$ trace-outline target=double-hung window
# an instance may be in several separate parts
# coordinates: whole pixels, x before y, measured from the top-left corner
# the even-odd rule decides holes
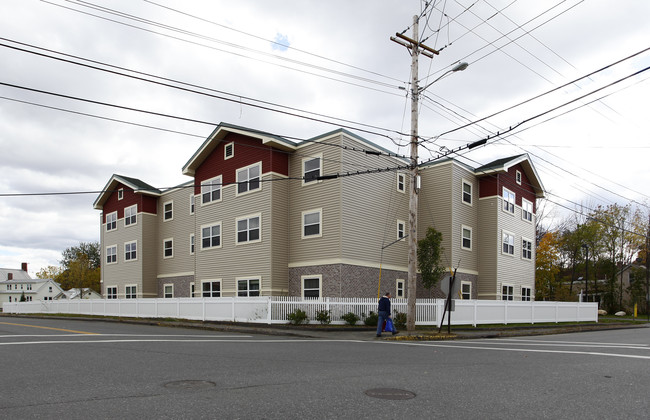
[[[237,279],[237,297],[247,297],[260,296],[260,279]]]
[[[137,296],[137,286],[133,285],[129,286],[125,286],[125,298],[128,299],[135,299]]]
[[[514,255],[514,249],[515,239],[514,234],[511,233],[506,231],[503,231],[502,236],[502,253],[510,255]]]
[[[170,239],[165,239],[163,242],[163,257],[166,258],[172,258],[173,256],[173,238],[168,238]]]
[[[164,216],[163,220],[166,221],[173,220],[173,202],[166,202],[168,203],[164,203]]]
[[[463,300],[470,300],[471,298],[471,283],[467,282],[462,282],[461,285],[461,296]]]
[[[462,249],[471,250],[472,250],[472,228],[466,226],[462,226],[461,230],[462,232],[462,243],[461,245]]]
[[[521,289],[522,301],[531,301],[531,288],[527,287],[522,287]]]
[[[106,288],[106,298],[109,299],[117,299],[117,286],[111,286]]]
[[[192,194],[190,196],[190,215],[193,215],[195,212],[195,196],[196,195]]]
[[[117,261],[117,245],[111,245],[113,246],[108,246],[106,249],[106,263],[109,264],[116,263]]]
[[[125,254],[125,261],[129,261],[136,260],[137,258],[137,241],[131,241],[133,242],[128,242],[124,244]]]
[[[260,241],[260,216],[258,215],[256,216],[248,217],[237,219],[236,223],[237,227],[237,243],[243,243]]]
[[[397,279],[396,282],[396,295],[394,295],[398,298],[404,298],[405,296],[405,281],[402,279]]]
[[[502,195],[503,199],[503,210],[510,213],[514,214],[515,202],[515,196],[514,192],[511,191],[504,187],[503,186],[503,191]]]
[[[194,254],[195,252],[195,236],[194,234],[190,234],[190,254]]]
[[[406,179],[405,174],[401,173],[397,173],[397,191],[405,193],[405,187]]]
[[[529,240],[525,238],[522,238],[522,258],[528,260],[532,260],[532,241]]]
[[[207,226],[201,226],[201,248],[203,249],[221,247],[221,223]]]
[[[321,229],[321,218],[322,212],[321,208],[316,210],[313,210],[302,212],[303,226],[303,238],[312,237],[318,237],[322,236]]]
[[[221,196],[222,176],[219,176],[203,182],[201,184],[202,204],[208,204],[206,203],[216,202],[221,200]]]
[[[463,180],[462,183],[462,202],[469,205],[472,205],[472,185],[470,182]]]
[[[401,220],[397,220],[397,240],[400,240],[405,238],[406,234],[406,225],[405,221]]]
[[[522,218],[527,221],[532,222],[533,210],[533,204],[529,201],[522,199]]]
[[[321,294],[321,276],[302,276],[303,288],[303,298],[309,298],[316,299],[320,298]]]
[[[134,225],[137,223],[137,205],[133,205],[124,209],[124,222],[125,226]]]
[[[237,179],[238,187],[237,194],[241,194],[260,189],[260,183],[261,163],[258,163],[242,169],[237,171]]]
[[[303,165],[303,182],[304,184],[316,181],[321,174],[321,162],[322,160],[320,156],[314,157],[303,159],[302,163]]]
[[[117,215],[117,212],[113,212],[106,215],[106,231],[116,230]]]
[[[510,285],[502,285],[502,300],[510,300],[510,301],[514,300],[514,286]]]
[[[202,283],[202,297],[221,297],[221,287],[220,281],[206,281]]]
[[[164,298],[173,298],[174,294],[173,293],[173,284],[165,284],[164,287]]]

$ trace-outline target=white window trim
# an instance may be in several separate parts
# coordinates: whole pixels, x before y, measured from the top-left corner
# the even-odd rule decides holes
[[[461,281],[460,296],[461,299],[465,299],[463,297],[463,286],[468,285],[469,287],[469,294],[470,298],[466,300],[471,300],[472,294],[472,282],[466,281]]]
[[[190,196],[190,215],[194,215],[195,214],[196,202],[196,196],[193,192]]]
[[[234,142],[230,142],[224,145],[224,161],[230,159],[234,157],[234,152],[235,152],[234,148],[235,146]],[[227,154],[227,150],[228,146],[231,146],[232,153],[229,157]]]
[[[235,223],[235,242],[236,246],[262,242],[262,214],[260,213],[253,214],[244,216],[236,218]],[[238,228],[238,222],[242,220],[246,220],[258,217],[259,221],[259,239],[253,240],[244,241],[240,242],[238,238],[239,231]]]
[[[403,220],[397,219],[396,222],[396,240],[404,241],[406,240],[407,230],[407,225],[405,221]],[[403,229],[402,233],[404,233],[402,237],[399,236],[400,230],[400,224],[402,225]]]
[[[501,254],[513,257],[516,255],[516,235],[512,232],[506,230],[502,230],[500,245],[501,245]],[[513,239],[513,253],[505,252],[503,248],[504,240],[504,236],[506,235],[510,235]]]
[[[106,298],[109,299],[109,293],[108,294],[109,289],[114,289],[115,293],[114,298],[110,298],[111,299],[118,299],[118,286],[116,285],[109,285],[111,286],[106,286],[105,289]]]
[[[302,275],[301,278],[301,295],[304,300],[305,298],[305,280],[308,279],[312,279],[317,278],[319,281],[318,293],[319,295],[318,299],[321,299],[323,297],[322,292],[322,276],[323,275],[320,274],[316,275]],[[261,288],[261,282],[260,284],[260,290]],[[314,289],[308,289],[311,290],[316,290]],[[314,298],[309,298],[312,299]]]
[[[402,173],[397,173],[396,185],[397,191],[405,194],[406,192],[406,174]],[[400,190],[400,183],[402,184],[402,188]],[[401,178],[401,183],[400,181]]]
[[[305,163],[315,159],[319,159],[319,176],[323,176],[323,157],[322,153],[309,156],[302,159],[301,164],[302,184],[303,186],[308,185],[318,184],[323,181],[315,179],[307,182],[305,178]]]
[[[162,207],[163,213],[163,222],[165,222],[172,221],[174,218],[174,209],[173,200],[169,200],[171,201],[164,202]],[[167,219],[166,216],[166,208],[167,204],[170,204],[171,206],[171,218]]]
[[[118,201],[121,201],[124,197],[124,190],[125,189],[121,188],[119,189],[118,190]]]
[[[163,259],[170,259],[174,257],[174,241],[173,237],[171,238],[167,238],[163,239],[162,243],[163,245]],[[169,256],[167,256],[165,251],[166,251],[165,245],[167,241],[171,241],[171,255]]]
[[[405,280],[403,279],[396,279],[395,297],[398,298],[404,298],[406,297]],[[400,290],[402,291],[402,296],[398,295]]]
[[[166,283],[168,284],[163,284],[163,298],[168,298],[167,296],[166,295],[166,289],[167,287],[171,287],[171,297],[168,297],[170,298],[174,298],[174,285],[171,283]]]
[[[108,265],[117,264],[119,260],[118,257],[118,249],[117,244],[113,244],[113,245],[106,246],[106,256],[107,258],[109,254],[108,251],[111,248],[115,248],[115,254],[114,252],[115,257],[115,261],[110,263],[106,261],[103,261]]]
[[[124,242],[124,262],[130,262],[137,261],[138,259],[139,250],[138,249],[137,240],[134,240],[130,241]],[[135,258],[129,259],[126,258],[126,252],[127,245],[131,245],[129,244],[134,244],[136,245],[135,250],[135,254],[136,254]]]
[[[522,181],[522,174],[518,169],[515,174],[515,180],[518,185],[521,185]]]
[[[301,239],[305,239],[318,238],[322,237],[323,230],[323,226],[322,207],[317,209],[313,209],[301,212]],[[319,215],[319,219],[318,223],[319,227],[319,233],[311,235],[305,235],[305,216],[309,214],[317,214]],[[261,235],[261,230],[260,233]]]
[[[500,297],[501,295],[501,300],[506,300],[513,301],[514,299],[514,285],[507,283],[502,283],[501,286],[501,290]],[[504,297],[503,288],[505,287],[509,288],[512,290],[512,294],[506,294],[506,296],[512,296],[512,299],[506,299],[502,298]]]
[[[514,192],[505,187],[502,187],[502,210],[507,213],[510,214],[514,215],[515,211],[514,210],[516,206],[516,196]],[[508,210],[506,210],[505,205],[506,202],[512,205],[512,211]],[[507,192],[512,195],[513,202],[509,201],[511,200],[506,199],[506,192]]]
[[[236,175],[237,188],[236,191],[236,197],[243,196],[252,193],[258,192],[262,190],[263,183],[262,180],[262,162],[258,162],[244,167],[237,168],[235,173]],[[259,187],[253,190],[249,189],[244,192],[239,192],[239,183],[241,182],[239,178],[239,173],[244,170],[248,170],[254,166],[259,166]]]
[[[461,242],[460,240],[461,249],[469,251],[473,251],[473,229],[470,227],[465,225],[461,225]],[[469,247],[465,247],[463,241],[464,243],[464,239],[463,232],[465,230],[469,230],[470,238],[469,236],[470,245]]]
[[[262,296],[262,279],[261,277],[253,276],[246,276],[244,277],[236,277],[235,280],[235,297],[240,297],[239,294],[239,281],[244,281],[244,280],[248,281],[248,285],[250,286],[250,281],[253,280],[258,280],[259,284],[259,290],[258,288],[259,296]],[[245,297],[250,297],[250,288],[247,289],[248,296]]]
[[[201,182],[201,189],[200,193],[201,201],[201,206],[208,205],[215,203],[221,202],[223,195],[223,190],[222,175],[220,175],[215,177],[205,180]],[[209,201],[205,202],[203,198],[204,193],[203,189],[204,185],[207,186],[207,184],[217,184],[214,186],[218,186],[219,192],[219,199]],[[209,193],[211,194],[213,190]]]
[[[465,179],[462,179],[461,186],[461,202],[471,207],[473,206],[474,198],[474,184],[469,181]],[[468,185],[470,188],[470,201],[469,203],[465,201],[464,197],[465,197],[464,185]]]
[[[522,210],[521,214],[522,220],[532,224],[533,220],[532,220],[534,215],[533,210],[533,203],[526,199],[522,198]],[[530,204],[530,208],[531,220],[529,220],[525,217],[525,213],[529,210],[525,210],[526,204]]]
[[[223,297],[223,283],[221,278],[217,278],[219,279],[208,279],[202,280],[200,284],[201,286],[199,291],[198,292],[199,293],[199,297],[204,297],[203,294],[203,285],[206,283],[219,283],[219,297]],[[210,293],[214,292],[211,289]],[[195,290],[195,296],[197,292],[195,289]]]
[[[521,259],[525,261],[532,262],[534,253],[533,241],[525,237],[522,237],[522,247],[521,256],[520,254]],[[529,258],[524,257],[523,253],[524,253],[523,241],[528,241],[526,242],[530,243],[531,247],[530,249],[531,257]]]
[[[223,244],[223,228],[222,223],[220,220],[219,222],[202,225],[200,227],[200,247],[201,251],[208,250],[217,249],[222,248]],[[215,246],[205,247],[203,245],[203,228],[211,228],[215,226],[220,226],[219,233],[219,245]],[[196,242],[195,244],[195,250],[196,248]]]
[[[108,213],[106,216],[106,231],[108,232],[112,231],[117,230],[117,222],[118,218],[117,211],[113,211],[115,212]],[[109,229],[109,217],[112,217],[110,216],[114,216],[114,221],[111,221],[110,224],[113,224],[114,222],[115,227],[111,229]]]
[[[521,286],[520,292],[521,294],[521,300],[524,301],[532,301],[533,299],[532,287]],[[529,291],[529,295],[525,297],[529,298],[525,300],[524,299],[524,289],[526,289]]]
[[[133,298],[137,299],[138,297],[138,289],[137,284],[127,284],[125,285],[124,286],[124,294],[125,300],[127,297],[127,288],[135,288],[135,297]]]
[[[196,291],[195,282],[190,282],[190,297],[195,297],[196,293]]]
[[[137,208],[137,204],[124,208],[124,225],[125,227],[129,227],[137,225],[138,221],[138,217],[137,216],[138,212]],[[131,223],[127,223],[128,218],[127,217],[127,210],[131,210],[132,208],[134,212],[135,213],[128,217],[132,217],[135,216],[135,222]]]

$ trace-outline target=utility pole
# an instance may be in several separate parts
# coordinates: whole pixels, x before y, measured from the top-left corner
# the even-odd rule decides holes
[[[408,244],[409,248],[408,259],[408,273],[407,280],[408,284],[407,307],[407,331],[412,332],[415,328],[417,281],[417,240],[418,218],[418,196],[420,184],[418,166],[418,102],[420,90],[418,86],[418,62],[419,54],[422,53],[431,58],[438,52],[419,42],[418,18],[417,14],[413,19],[413,36],[409,38],[401,34],[395,34],[399,39],[391,37],[392,40],[409,49],[412,57],[411,70],[411,125],[410,158],[409,217],[409,227]]]

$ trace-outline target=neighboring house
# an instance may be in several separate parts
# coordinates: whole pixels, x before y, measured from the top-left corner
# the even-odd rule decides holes
[[[0,269],[0,303],[9,302],[20,302],[23,297],[25,301],[52,300],[63,291],[58,283],[51,279],[32,279],[27,272],[27,263],[23,263],[21,270],[4,269]]]
[[[74,300],[75,299],[103,299],[102,295],[89,288],[83,288],[83,294],[81,293],[79,288],[74,288],[69,290],[64,291],[58,295],[54,298],[55,300],[66,299]]]
[[[392,156],[382,147],[342,129],[296,144],[278,136],[228,124],[220,124],[181,169],[193,180],[163,192],[135,178],[113,175],[93,205],[101,212],[102,295],[109,298],[284,295],[310,297],[377,297],[381,266],[381,289],[394,291],[395,297],[406,297],[408,245],[404,239],[408,230],[409,185],[408,160]],[[533,300],[534,296],[535,234],[535,200],[543,195],[543,188],[528,155],[519,155],[475,169],[451,159],[422,166],[418,234],[422,239],[430,225],[442,232],[446,263],[457,268],[464,298]],[[418,298],[433,294],[419,285]]]

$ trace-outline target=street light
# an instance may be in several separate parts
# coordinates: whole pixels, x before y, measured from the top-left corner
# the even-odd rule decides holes
[[[425,86],[421,88],[418,89],[418,93],[419,93],[425,90],[430,86],[438,81],[447,75],[453,72],[462,71],[466,69],[469,65],[467,62],[460,62],[437,78]]]

